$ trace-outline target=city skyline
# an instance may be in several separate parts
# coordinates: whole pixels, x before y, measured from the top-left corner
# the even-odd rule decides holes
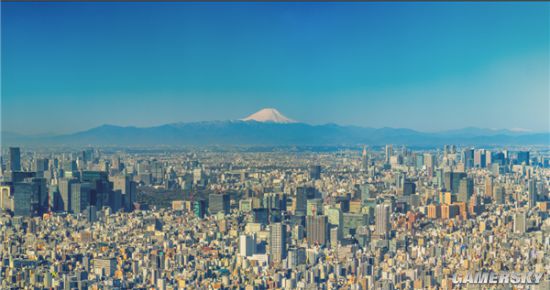
[[[186,3],[155,4],[147,3],[2,3],[2,131],[32,135],[49,133],[62,134],[82,131],[105,124],[125,126],[150,127],[169,123],[241,119],[264,107],[275,107],[291,119],[310,124],[331,123],[379,128],[385,127],[406,128],[427,132],[473,127],[549,132],[549,100],[549,3],[543,3],[343,3],[235,3],[218,5]]]

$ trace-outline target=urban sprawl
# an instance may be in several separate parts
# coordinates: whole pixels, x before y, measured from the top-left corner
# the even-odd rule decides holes
[[[467,277],[468,273],[524,273],[526,277],[543,277],[538,284],[499,283],[498,289],[550,289],[550,221],[549,217],[550,151],[547,147],[498,147],[476,148],[451,145],[434,148],[410,148],[387,145],[326,150],[290,148],[237,148],[220,150],[199,148],[29,148],[9,147],[2,151],[0,194],[0,289],[374,289],[495,289],[491,285],[455,283],[452,277]]]

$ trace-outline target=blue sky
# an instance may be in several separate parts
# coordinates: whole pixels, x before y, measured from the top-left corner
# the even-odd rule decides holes
[[[2,130],[27,134],[75,132],[104,124],[151,126],[170,122],[239,119],[264,107],[274,107],[290,118],[314,124],[333,123],[377,127],[403,127],[426,131],[433,131],[473,126],[492,128],[522,128],[537,131],[550,131],[549,39],[550,33],[550,3],[199,3],[6,3],[2,2]]]

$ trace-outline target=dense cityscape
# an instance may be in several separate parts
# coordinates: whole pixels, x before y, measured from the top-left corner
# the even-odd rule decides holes
[[[453,275],[479,271],[548,273],[550,269],[550,223],[549,215],[550,152],[546,146],[502,147],[472,147],[449,145],[433,148],[411,148],[389,144],[384,146],[364,146],[322,149],[293,147],[287,148],[145,148],[4,148],[2,155],[2,181],[0,189],[0,263],[1,289],[426,289],[484,289],[488,286],[452,284]],[[524,278],[521,285],[499,285],[500,289],[550,289],[548,274],[539,283],[531,286]]]

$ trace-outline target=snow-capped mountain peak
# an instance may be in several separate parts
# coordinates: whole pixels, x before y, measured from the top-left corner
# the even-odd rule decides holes
[[[289,118],[288,118],[282,114],[276,109],[272,108],[264,108],[253,114],[252,114],[245,118],[240,120],[247,121],[267,122],[278,123],[295,123],[296,121]]]

